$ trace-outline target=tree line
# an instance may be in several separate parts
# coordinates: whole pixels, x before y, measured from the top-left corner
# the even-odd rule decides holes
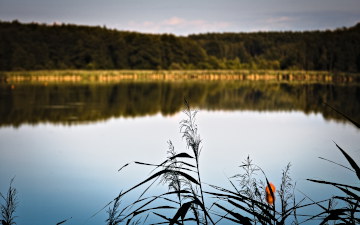
[[[318,70],[350,72],[356,73],[360,72],[360,23],[352,27],[333,30],[319,31],[294,32],[290,31],[284,32],[223,33],[211,33],[191,35],[185,37],[168,34],[147,34],[135,32],[121,31],[100,27],[83,26],[67,24],[55,24],[51,25],[34,23],[24,24],[17,21],[8,22],[0,21],[0,70],[4,71],[19,70],[66,69],[149,69],[153,70],[168,69],[270,69],[293,70]]]

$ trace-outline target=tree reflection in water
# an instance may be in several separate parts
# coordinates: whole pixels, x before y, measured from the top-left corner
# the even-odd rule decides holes
[[[204,110],[242,110],[265,111],[302,111],[306,113],[321,113],[326,119],[345,120],[323,104],[325,102],[342,111],[347,115],[358,121],[360,120],[360,84],[288,82],[244,81],[215,81],[188,80],[183,82],[160,81],[129,81],[114,83],[53,83],[47,84],[37,83],[33,84],[19,83],[15,84],[5,83],[0,84],[0,126],[19,126],[25,123],[32,124],[47,122],[58,124],[70,124],[86,123],[104,120],[114,117],[135,117],[158,114],[171,115],[181,111],[184,98],[188,99],[192,106]]]

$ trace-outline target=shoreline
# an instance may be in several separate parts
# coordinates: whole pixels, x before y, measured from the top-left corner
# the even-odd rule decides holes
[[[14,71],[0,72],[0,83],[84,83],[108,83],[128,81],[183,81],[187,80],[204,81],[252,81],[295,82],[348,83],[360,83],[360,74],[355,74],[339,72],[337,73],[325,71],[316,71],[264,70],[40,70],[38,71]]]

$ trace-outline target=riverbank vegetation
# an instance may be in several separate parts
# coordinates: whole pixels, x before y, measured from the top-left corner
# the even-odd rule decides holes
[[[206,81],[264,81],[271,82],[275,81],[288,82],[304,82],[311,83],[315,82],[328,83],[334,82],[339,83],[360,83],[360,74],[354,73],[319,71],[289,70],[190,70],[113,70],[40,70],[38,71],[7,71],[0,72],[0,83],[52,83],[114,83],[126,81],[183,81],[187,80]]]
[[[147,34],[109,29],[105,27],[94,27],[65,24],[55,24],[51,25],[34,23],[23,24],[18,21],[11,22],[0,22],[0,71],[23,70],[95,69],[119,69],[184,70],[205,69],[228,69],[233,70],[244,69],[307,70],[317,70],[350,72],[355,73],[360,73],[360,25],[358,24],[353,27],[322,31],[291,32],[217,33],[200,34],[185,36],[177,36],[170,34]]]

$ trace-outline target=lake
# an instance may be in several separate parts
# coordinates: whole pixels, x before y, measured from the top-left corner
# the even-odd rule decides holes
[[[325,185],[310,183],[307,178],[321,179],[356,185],[356,175],[337,165],[318,158],[322,157],[349,166],[347,161],[336,147],[334,141],[359,163],[360,157],[360,131],[339,114],[323,104],[325,102],[357,121],[360,121],[360,84],[358,80],[342,76],[337,77],[325,75],[314,76],[285,74],[268,76],[248,74],[244,76],[236,74],[226,75],[193,73],[189,72],[186,76],[161,74],[148,74],[146,79],[131,73],[119,76],[113,75],[98,75],[94,80],[90,74],[86,79],[73,75],[20,75],[0,79],[0,192],[6,193],[11,178],[15,177],[14,184],[18,191],[17,224],[54,224],[71,217],[65,224],[104,224],[107,217],[106,209],[92,216],[122,191],[131,187],[148,177],[152,168],[136,165],[134,161],[159,164],[167,157],[168,141],[172,141],[176,151],[188,151],[178,123],[187,116],[182,112],[186,98],[192,108],[198,110],[197,123],[202,141],[202,149],[200,159],[200,171],[204,183],[231,188],[227,178],[241,172],[240,164],[249,156],[255,164],[261,167],[270,181],[276,185],[280,184],[282,171],[288,163],[292,164],[290,176],[297,183],[295,192],[299,199],[304,197],[303,193],[315,200],[322,200],[340,192]],[[125,204],[136,199],[135,194],[124,200]],[[126,162],[131,164],[117,172]],[[154,192],[164,189],[161,185]]]

